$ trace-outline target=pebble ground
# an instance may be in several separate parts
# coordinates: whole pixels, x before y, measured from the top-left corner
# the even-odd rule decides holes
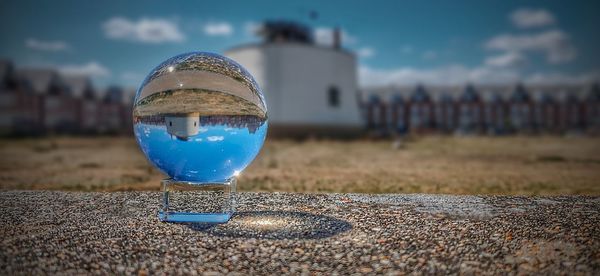
[[[411,195],[310,194],[272,193],[240,193],[238,214],[229,223],[220,225],[160,223],[156,216],[161,194],[154,192],[93,193],[32,191],[0,191],[0,274],[196,274],[215,275],[296,274],[339,275],[364,274],[567,274],[600,275],[600,198],[579,196],[543,197]]]

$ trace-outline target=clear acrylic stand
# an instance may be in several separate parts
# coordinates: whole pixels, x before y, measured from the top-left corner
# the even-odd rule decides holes
[[[235,211],[236,199],[236,189],[237,179],[234,177],[222,182],[199,182],[179,181],[171,179],[162,180],[163,200],[162,207],[159,213],[159,220],[167,222],[194,222],[217,223],[223,223],[228,221]]]

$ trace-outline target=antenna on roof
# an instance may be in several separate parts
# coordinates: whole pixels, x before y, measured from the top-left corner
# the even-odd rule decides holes
[[[340,27],[338,26],[336,26],[333,31],[333,48],[336,49],[340,49],[341,47],[342,40]]]

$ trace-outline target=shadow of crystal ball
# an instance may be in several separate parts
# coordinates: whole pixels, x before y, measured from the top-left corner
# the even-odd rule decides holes
[[[187,224],[191,229],[215,236],[266,239],[317,239],[330,237],[350,230],[352,228],[351,224],[346,221],[323,215],[319,215],[303,212],[281,211],[256,211],[252,212],[242,212],[236,213],[228,223],[224,224],[193,223]]]

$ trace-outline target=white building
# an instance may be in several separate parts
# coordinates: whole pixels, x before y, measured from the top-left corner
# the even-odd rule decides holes
[[[197,135],[199,132],[200,125],[199,120],[199,113],[195,112],[190,113],[174,114],[165,115],[165,123],[167,128],[167,132],[178,139],[183,140],[187,140],[191,137]]]
[[[264,39],[262,43],[241,46],[228,50],[225,54],[245,67],[255,78],[265,95],[267,106],[271,134],[280,135],[306,135],[322,133],[343,135],[360,131],[364,124],[359,113],[356,61],[354,54],[341,48],[339,30],[334,35],[335,39],[332,46],[321,46],[315,44],[309,29],[297,24],[286,22],[266,22],[260,32]]]

